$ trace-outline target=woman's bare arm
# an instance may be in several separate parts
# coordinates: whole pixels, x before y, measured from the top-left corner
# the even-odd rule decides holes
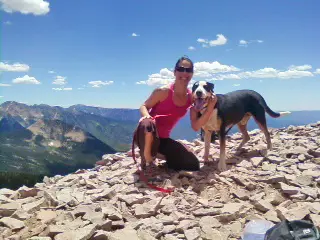
[[[162,101],[167,97],[168,93],[168,88],[164,87],[160,88],[158,88],[153,91],[149,97],[140,107],[140,109],[139,109],[142,116],[147,118],[151,117],[149,114],[149,110],[153,107],[158,103]]]

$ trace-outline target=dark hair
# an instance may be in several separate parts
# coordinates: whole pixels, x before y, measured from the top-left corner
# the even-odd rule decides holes
[[[175,68],[175,69],[180,66],[178,65],[184,60],[188,61],[188,63],[189,61],[193,70],[194,65],[192,61],[193,60],[189,60],[191,59],[185,55],[181,57],[181,59],[180,57],[176,63]]]

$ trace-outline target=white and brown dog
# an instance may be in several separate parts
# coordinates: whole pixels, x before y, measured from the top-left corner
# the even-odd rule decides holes
[[[208,162],[209,151],[212,133],[215,132],[219,134],[220,146],[220,159],[218,165],[218,171],[227,171],[226,160],[226,139],[227,129],[237,124],[239,129],[242,134],[242,141],[237,148],[237,151],[241,149],[250,139],[247,129],[247,123],[252,115],[259,127],[265,135],[268,149],[272,148],[270,136],[267,126],[265,111],[272,117],[277,118],[291,113],[289,112],[284,112],[276,113],[269,108],[264,99],[260,94],[252,90],[238,90],[224,94],[216,94],[217,101],[212,114],[206,124],[201,128],[204,132],[204,138],[205,146],[204,159],[205,163]],[[204,81],[198,81],[193,84],[192,93],[195,100],[194,105],[194,109],[199,112],[199,117],[203,114],[206,109],[208,98],[213,96],[214,90],[214,84]]]

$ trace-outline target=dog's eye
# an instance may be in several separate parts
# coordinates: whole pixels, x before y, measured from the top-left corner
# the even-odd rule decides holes
[[[212,90],[210,88],[207,84],[206,86],[205,84],[204,89],[209,92],[210,91]]]

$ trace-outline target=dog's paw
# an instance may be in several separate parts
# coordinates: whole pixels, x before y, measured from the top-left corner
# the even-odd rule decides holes
[[[227,171],[228,170],[227,167],[226,163],[220,162],[219,162],[218,166],[218,170],[221,172]]]
[[[267,156],[268,152],[268,149],[261,149],[260,151],[259,149],[259,154],[264,157]]]
[[[226,159],[230,159],[234,157],[234,154],[230,153],[227,153],[226,155]]]

